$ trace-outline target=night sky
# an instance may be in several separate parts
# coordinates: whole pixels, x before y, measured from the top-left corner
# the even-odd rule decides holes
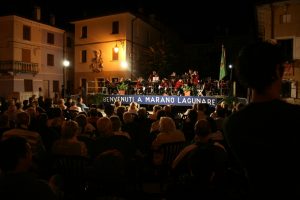
[[[147,15],[154,14],[157,20],[161,21],[175,31],[178,32],[182,39],[189,42],[194,41],[198,41],[213,40],[214,35],[219,35],[225,32],[235,35],[248,33],[254,21],[254,2],[258,0],[233,0],[211,1],[204,1],[186,0],[177,2],[173,0],[100,0],[94,1],[88,0],[84,1],[64,0],[1,0],[1,4],[0,11],[2,15],[12,11],[25,16],[32,16],[34,4],[42,7],[42,18],[46,19],[51,13],[55,14],[58,25],[66,24],[70,21],[89,16],[97,16],[115,11],[119,11],[130,10],[134,12],[141,10]]]

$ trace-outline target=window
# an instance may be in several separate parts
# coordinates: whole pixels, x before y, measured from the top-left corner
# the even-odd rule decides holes
[[[54,55],[52,54],[47,54],[47,66],[54,66]]]
[[[81,61],[82,63],[86,63],[87,61],[87,51],[86,50],[82,50],[81,53]]]
[[[59,90],[59,81],[55,80],[53,80],[53,92],[57,92],[58,94]]]
[[[82,27],[81,38],[87,38],[87,33],[88,35],[87,31],[88,32],[87,26],[84,26]]]
[[[112,52],[112,60],[117,61],[118,59],[118,55],[119,55],[117,51],[116,53],[113,47]]]
[[[105,87],[105,79],[103,78],[97,78],[97,81],[98,87]]]
[[[33,81],[28,79],[24,79],[24,91],[27,92],[32,92],[33,90]]]
[[[26,40],[30,41],[31,39],[31,27],[24,25],[23,28],[23,39]]]
[[[283,24],[291,23],[291,14],[283,14],[285,15],[281,15],[280,18],[280,23]]]
[[[52,33],[47,33],[47,43],[50,44],[54,44],[54,34]]]
[[[277,40],[277,42],[282,49],[283,49],[284,57],[286,61],[290,61],[293,60],[293,39],[281,39]]]
[[[119,32],[119,21],[114,21],[112,24],[112,34],[118,34]]]
[[[31,51],[28,49],[22,49],[22,60],[23,62],[27,62],[30,63],[31,61]]]
[[[115,77],[112,78],[112,83],[118,83],[119,82],[119,78]]]

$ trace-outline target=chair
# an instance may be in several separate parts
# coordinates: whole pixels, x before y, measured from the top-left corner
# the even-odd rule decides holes
[[[52,159],[52,169],[54,173],[60,177],[62,181],[61,186],[62,184],[62,189],[64,193],[74,195],[78,194],[82,194],[85,192],[87,185],[88,176],[88,172],[90,164],[90,159],[86,157],[81,156],[67,155],[54,155]]]
[[[160,182],[160,190],[163,191],[164,189],[165,184],[170,180],[171,176],[171,166],[173,161],[182,149],[186,146],[186,142],[182,141],[181,142],[177,142],[167,143],[160,145],[159,149],[154,152],[154,154],[157,153],[161,154],[163,156],[162,160],[159,165],[156,165],[156,173]]]
[[[163,158],[162,165],[164,165],[170,167],[173,161],[179,153],[186,145],[186,143],[184,142],[174,142],[170,143],[166,143],[161,145],[160,148],[163,154]]]

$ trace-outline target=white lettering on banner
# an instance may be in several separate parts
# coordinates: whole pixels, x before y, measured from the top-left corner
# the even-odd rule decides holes
[[[136,101],[137,103],[144,104],[163,104],[161,105],[174,104],[180,106],[188,106],[192,105],[196,103],[202,103],[206,104],[206,103],[212,106],[216,105],[218,99],[215,97],[200,97],[194,96],[196,97],[190,96],[187,97],[183,96],[153,96],[133,95],[103,95],[102,100],[103,103],[113,103],[117,100],[118,100],[125,104],[129,104],[131,102]]]

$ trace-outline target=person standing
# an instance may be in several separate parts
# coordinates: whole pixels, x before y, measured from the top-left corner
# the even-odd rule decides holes
[[[251,90],[252,94],[250,102],[244,108],[228,117],[223,124],[223,128],[226,142],[237,162],[245,172],[247,179],[247,194],[245,199],[256,199],[260,198],[267,199],[279,198],[284,199],[300,199],[300,161],[299,157],[300,153],[299,143],[300,139],[299,129],[300,119],[300,106],[296,105],[290,104],[281,99],[281,87],[284,69],[283,66],[284,61],[283,54],[278,45],[263,41],[259,41],[248,45],[242,49],[238,57],[238,61],[236,70],[238,79],[243,85]]]

